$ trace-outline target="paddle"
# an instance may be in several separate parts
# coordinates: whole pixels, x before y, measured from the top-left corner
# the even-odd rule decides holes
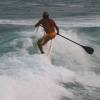
[[[56,34],[74,43],[80,46],[89,54],[93,54],[94,50],[93,48],[86,46],[84,46],[78,43],[73,41],[68,38],[63,36],[64,35]]]

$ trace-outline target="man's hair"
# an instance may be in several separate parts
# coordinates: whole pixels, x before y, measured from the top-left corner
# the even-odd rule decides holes
[[[44,11],[42,15],[43,18],[49,18],[49,15],[47,11]]]

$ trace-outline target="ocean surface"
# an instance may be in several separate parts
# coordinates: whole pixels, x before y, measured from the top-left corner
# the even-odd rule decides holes
[[[0,100],[100,100],[100,0],[0,0]],[[42,12],[46,10],[49,12],[51,18],[53,18],[59,27],[60,31],[60,34],[80,44],[94,48],[94,53],[91,55],[86,52],[83,48],[59,36],[55,38],[52,52],[50,56],[42,55],[39,50],[36,43],[39,38],[43,35],[43,29],[40,27],[35,29],[34,25],[41,17]]]

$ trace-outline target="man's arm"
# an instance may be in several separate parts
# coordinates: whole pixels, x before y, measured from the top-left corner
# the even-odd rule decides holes
[[[56,24],[55,28],[56,26],[57,34],[59,34],[59,29],[57,25]]]
[[[54,25],[56,29],[57,33],[58,35],[59,33],[59,29],[55,22],[54,21]]]
[[[36,27],[40,26],[41,22],[41,20],[39,21],[35,24],[35,28]]]

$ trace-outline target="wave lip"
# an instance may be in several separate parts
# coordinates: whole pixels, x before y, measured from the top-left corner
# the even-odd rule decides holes
[[[5,19],[1,19],[0,22],[0,24],[5,24],[18,25],[33,25],[34,19],[33,21],[31,20],[13,20]]]
[[[57,22],[59,26],[64,27],[100,27],[100,20],[99,22],[100,19],[98,18],[94,19],[96,18],[88,18],[90,19],[86,18],[88,19],[84,18],[86,19],[78,18],[79,19],[75,18],[71,19],[73,18],[57,18],[56,21]],[[0,24],[3,25],[1,24],[7,25],[5,24],[16,25],[25,25],[29,26],[30,25],[34,25],[36,23],[37,19],[33,19],[21,20],[14,20],[4,19],[0,19]]]

